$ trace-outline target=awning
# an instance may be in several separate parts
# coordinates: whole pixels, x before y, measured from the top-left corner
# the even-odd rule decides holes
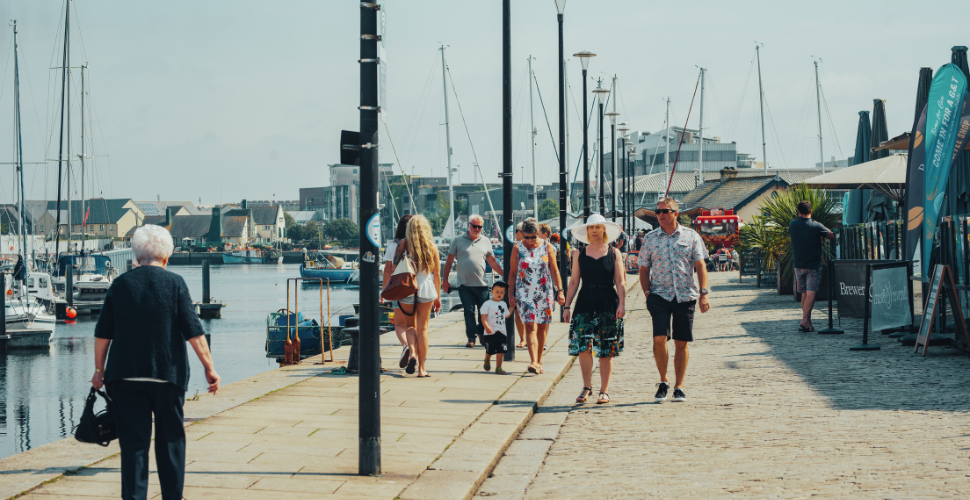
[[[873,151],[888,150],[908,150],[911,135],[909,131],[904,133],[887,141],[882,142],[878,146],[873,148]],[[970,151],[970,142],[969,140],[964,149],[966,151]]]
[[[907,161],[907,154],[895,154],[890,156],[830,172],[823,175],[808,179],[804,182],[808,187],[824,189],[875,189],[885,194],[897,202],[901,202],[901,192],[905,185]]]

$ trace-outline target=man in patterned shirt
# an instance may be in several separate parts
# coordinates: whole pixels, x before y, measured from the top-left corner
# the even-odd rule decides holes
[[[710,308],[705,259],[708,255],[704,242],[694,230],[679,225],[677,221],[679,205],[673,198],[665,197],[658,200],[656,212],[661,227],[645,235],[637,261],[641,286],[646,297],[647,308],[652,317],[654,336],[653,353],[661,378],[655,401],[666,401],[669,388],[667,370],[669,358],[666,342],[671,333],[675,344],[675,380],[673,402],[686,402],[686,396],[682,390],[689,357],[688,344],[693,340],[692,327],[695,306],[699,301],[701,313],[705,313]],[[698,276],[700,290],[694,280],[694,271]]]

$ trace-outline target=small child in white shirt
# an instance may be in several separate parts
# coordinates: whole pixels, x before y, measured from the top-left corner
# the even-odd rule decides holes
[[[503,375],[507,373],[502,369],[504,353],[507,349],[508,336],[505,321],[511,314],[508,305],[503,300],[509,284],[499,280],[494,283],[491,289],[491,300],[485,302],[480,308],[481,322],[484,327],[484,344],[486,348],[486,354],[484,362],[484,371],[490,371],[491,367],[490,361],[492,355],[496,355],[496,374]]]

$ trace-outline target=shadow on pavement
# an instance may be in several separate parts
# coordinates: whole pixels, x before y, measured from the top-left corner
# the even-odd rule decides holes
[[[792,320],[753,321],[740,323],[748,335],[760,339],[771,348],[770,354],[788,366],[822,395],[829,399],[834,408],[841,409],[929,410],[964,412],[970,411],[970,404],[965,395],[970,379],[970,358],[966,354],[949,347],[930,347],[928,355],[915,354],[912,347],[903,347],[894,339],[870,333],[868,342],[882,347],[875,351],[850,351],[849,347],[861,344],[862,321],[842,319],[843,335],[824,335],[793,332]],[[763,297],[750,303],[758,310],[768,309],[779,301]],[[746,362],[737,362],[731,369],[757,369]]]

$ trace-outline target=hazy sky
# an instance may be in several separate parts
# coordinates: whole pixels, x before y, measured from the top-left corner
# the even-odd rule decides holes
[[[326,164],[339,162],[339,130],[358,130],[359,2],[347,0],[287,1],[165,1],[76,0],[72,14],[72,66],[88,62],[95,153],[87,195],[215,202],[242,199],[296,199],[299,188],[327,185]],[[705,98],[705,135],[738,142],[738,148],[761,159],[754,44],[764,42],[761,64],[768,109],[768,159],[771,166],[807,167],[818,161],[813,55],[821,58],[820,75],[828,111],[823,110],[825,157],[852,155],[859,110],[871,110],[874,98],[886,99],[890,137],[911,129],[918,70],[949,63],[951,46],[970,43],[962,5],[957,1],[674,2],[568,0],[565,16],[565,54],[588,50],[598,54],[590,63],[590,77],[618,78],[618,110],[634,129],[656,131],[662,127],[666,95],[671,98],[672,123],[683,126],[701,65],[709,70]],[[501,1],[387,0],[388,126],[401,163],[421,175],[445,175],[445,135],[439,43],[449,44],[446,55],[474,146],[486,178],[494,181],[501,168]],[[63,0],[2,0],[0,19],[18,19],[21,47],[21,90],[25,162],[57,157],[59,72],[47,69],[60,64]],[[527,59],[530,53],[553,131],[557,135],[557,27],[554,0],[513,1],[512,48],[515,180],[519,183],[523,167],[530,182]],[[0,96],[0,159],[11,162],[13,92],[12,29],[5,27],[0,33],[3,69]],[[471,147],[453,94],[449,94],[453,163],[462,167],[461,182],[473,182]],[[536,94],[537,166],[539,183],[556,181],[558,169],[546,122]],[[55,198],[57,164],[26,166],[28,198]],[[582,106],[579,62],[569,56],[570,99]],[[0,166],[0,201],[9,202],[14,183],[9,164]],[[579,115],[572,111],[570,157],[575,163],[581,144]],[[73,104],[75,147],[80,121],[76,69]],[[396,162],[382,126],[381,162]],[[698,102],[688,125],[697,128]]]

